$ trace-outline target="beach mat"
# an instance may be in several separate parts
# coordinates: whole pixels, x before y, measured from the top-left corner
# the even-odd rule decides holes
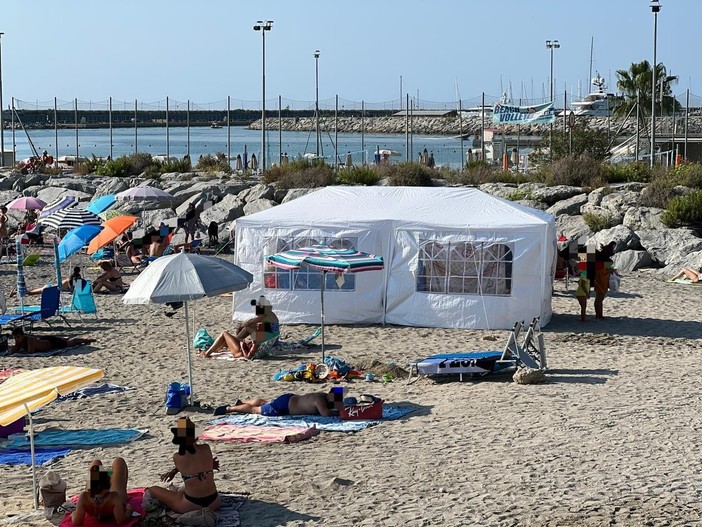
[[[673,279],[667,280],[667,282],[672,283],[680,284],[683,285],[702,286],[702,281],[694,282],[692,282],[692,280],[688,278],[676,278],[678,279]]]
[[[117,524],[113,518],[107,521],[98,519],[92,515],[86,514],[83,521],[82,525],[86,527],[110,527],[119,525],[123,526],[134,526],[138,525],[141,518],[134,518],[126,523],[121,524]],[[128,490],[127,494],[129,499],[129,503],[134,510],[143,516],[142,502],[145,488],[137,488],[139,489]],[[70,512],[65,514],[58,527],[73,527]],[[77,502],[79,495],[71,497],[71,501]]]
[[[94,385],[82,388],[63,396],[60,396],[55,400],[59,402],[64,401],[81,399],[94,396],[115,393],[121,393],[121,392],[133,390],[134,388],[115,385],[107,383],[96,385]]]
[[[319,430],[314,427],[304,427],[298,426],[276,427],[246,424],[236,424],[224,423],[206,427],[198,439],[214,441],[243,442],[286,443],[293,443],[305,440],[319,434]]]
[[[35,447],[67,447],[80,448],[118,445],[134,441],[138,439],[148,432],[148,429],[95,429],[73,430],[48,429],[36,434],[34,439]],[[5,448],[22,449],[30,449],[30,441],[25,433],[11,434],[5,444]]]
[[[314,427],[320,431],[353,432],[359,431],[387,420],[396,420],[416,410],[416,408],[396,405],[383,405],[383,420],[343,420],[338,417],[310,416],[285,416],[271,417],[258,414],[234,414],[211,421],[211,424],[228,424],[249,425],[263,427],[287,427],[291,426],[309,428]]]
[[[15,450],[17,449],[0,449],[0,464],[17,465],[31,465],[32,463],[30,451],[25,449]],[[73,450],[69,448],[43,448],[35,450],[35,460],[37,465],[47,465],[59,458],[65,457]]]
[[[317,329],[313,333],[306,337],[297,341],[289,342],[283,341],[279,339],[275,345],[270,349],[273,351],[291,351],[303,348],[308,348],[310,343],[321,334],[321,329]],[[214,359],[223,360],[249,360],[247,359],[233,357],[229,351],[213,352],[210,357]]]

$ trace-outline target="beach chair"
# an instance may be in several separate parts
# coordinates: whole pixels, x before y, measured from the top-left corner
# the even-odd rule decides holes
[[[97,310],[91,281],[83,280],[75,283],[71,302],[70,306],[63,307],[60,311],[62,315],[70,313],[77,313],[81,321],[83,315],[92,314],[98,319]]]
[[[132,261],[130,257],[125,254],[121,253],[117,253],[114,259],[115,263],[115,267],[122,273],[133,272],[141,272],[141,269],[143,269],[143,265],[137,264]]]
[[[40,260],[41,256],[41,255],[37,253],[34,253],[27,255],[24,259],[22,263],[23,266],[34,266]]]
[[[43,288],[41,296],[41,303],[39,311],[29,310],[35,306],[27,306],[27,309],[21,312],[12,314],[7,314],[0,316],[0,326],[19,323],[29,322],[31,328],[35,322],[43,321],[50,325],[52,324],[47,320],[58,315],[68,324],[65,318],[59,313],[60,299],[60,289],[56,285]]]
[[[278,342],[280,335],[278,334],[261,343],[256,350],[254,354],[250,359],[250,360],[267,358],[271,356],[273,351],[275,347]]]

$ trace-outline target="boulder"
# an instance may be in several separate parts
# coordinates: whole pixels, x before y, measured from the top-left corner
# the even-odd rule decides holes
[[[588,193],[588,203],[593,204],[591,205],[599,206],[604,196],[612,192],[611,187],[600,187]]]
[[[581,193],[556,202],[546,209],[547,212],[555,216],[564,215],[576,215],[580,214],[581,207],[588,201],[588,195],[585,193]]]
[[[273,200],[278,203],[282,203],[289,191],[289,189],[277,189],[274,191]]]
[[[634,231],[622,225],[618,225],[612,228],[601,230],[592,236],[590,240],[598,247],[606,245],[612,242],[616,242],[615,252],[630,250],[636,250],[641,248],[639,238]]]
[[[11,190],[13,189],[16,182],[18,181],[22,181],[24,177],[21,174],[13,172],[5,172],[4,175],[0,181],[0,191]]]
[[[688,267],[699,270],[702,269],[702,251],[698,251],[688,254],[687,257],[682,261],[676,262],[669,265],[660,270],[661,275],[669,278],[676,275],[683,267]]]
[[[698,251],[702,251],[702,238],[697,237],[693,230],[684,228],[678,229],[656,230],[647,230],[635,231],[639,237],[642,248],[646,250],[651,256],[655,264],[663,267],[671,265],[677,266],[681,266],[685,265],[689,258],[690,254]]]
[[[282,204],[303,196],[318,189],[310,188],[295,188],[293,189],[289,189],[280,203]]]
[[[150,225],[158,227],[162,221],[167,225],[173,227],[177,226],[176,222],[170,220],[175,220],[176,218],[175,214],[172,209],[165,209],[160,209],[148,210],[141,212],[142,224],[149,227]]]
[[[244,211],[245,215],[248,215],[268,209],[278,205],[276,202],[269,199],[256,199],[258,200],[250,201],[244,205]]]
[[[110,194],[116,194],[129,188],[125,178],[110,177],[101,179],[99,183],[95,187],[95,196],[97,197]]]
[[[612,258],[615,268],[619,271],[626,273],[632,272],[639,269],[651,266],[653,262],[651,257],[646,251],[638,250],[626,250],[624,251],[615,253]]]
[[[619,211],[593,204],[593,203],[589,201],[582,206],[580,211],[582,215],[591,214],[607,218],[609,225],[613,226],[622,224],[623,221],[624,211]]]
[[[571,216],[562,215],[557,217],[556,220],[557,232],[561,233],[569,240],[582,240],[583,244],[593,233],[584,221],[583,217],[579,215]]]
[[[522,200],[517,200],[514,202],[533,209],[540,210],[545,210],[547,206],[546,204],[540,201],[529,199]]]
[[[44,185],[48,187],[59,187],[71,190],[80,191],[94,196],[95,194],[96,188],[92,181],[87,178],[80,179],[76,178],[53,178],[46,181]]]
[[[271,200],[274,196],[275,189],[272,186],[264,184],[257,184],[252,187],[242,191],[238,195],[239,199],[245,203],[252,202],[260,199]]]
[[[200,214],[200,220],[203,225],[207,226],[213,221],[220,225],[220,233],[222,230],[222,225],[232,221],[244,215],[244,203],[235,195],[227,195],[220,201]]]
[[[644,230],[665,230],[669,228],[663,224],[660,218],[664,211],[663,209],[648,207],[635,207],[627,210],[623,219],[623,225],[635,231]]]
[[[50,187],[44,187],[37,192],[37,197],[48,203],[49,203],[61,197],[68,196],[74,196],[79,201],[90,201],[93,197],[93,195],[79,190],[73,190],[65,188],[49,186]]]
[[[543,202],[550,206],[560,201],[568,199],[582,194],[582,189],[583,188],[565,185],[559,185],[551,187],[538,187],[532,188],[532,198]],[[520,184],[520,190],[522,187]]]
[[[507,199],[511,196],[514,195],[517,190],[517,186],[513,184],[503,183],[486,183],[479,186],[479,190],[480,190],[489,194]],[[519,188],[521,191],[521,186]]]

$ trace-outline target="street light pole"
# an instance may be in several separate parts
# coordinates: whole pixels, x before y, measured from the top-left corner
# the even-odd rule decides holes
[[[273,21],[267,20],[259,20],[253,27],[254,31],[261,31],[262,37],[262,134],[261,161],[260,159],[262,172],[265,172],[266,166],[266,132],[265,109],[266,94],[265,73],[265,37],[266,31],[270,31],[272,28]]]
[[[4,34],[3,32],[0,32],[0,167],[5,167],[4,133],[3,105],[2,74],[2,54],[1,39]]]
[[[559,40],[546,40],[546,47],[550,52],[550,100],[552,104],[554,100],[554,80],[553,76],[554,66],[554,49],[560,48]],[[552,150],[553,146],[553,122],[550,126],[549,147],[549,155],[552,160],[553,154]]]
[[[320,154],[320,127],[319,104],[319,63],[320,51],[316,49],[314,53],[315,63],[315,74],[316,96],[315,105],[316,127],[316,155],[319,160]]]
[[[661,6],[658,0],[651,0],[650,6],[654,17],[653,46],[652,82],[651,93],[651,148],[650,167],[654,167],[655,155],[655,140],[656,136],[655,121],[655,105],[656,83],[657,46],[657,19]]]

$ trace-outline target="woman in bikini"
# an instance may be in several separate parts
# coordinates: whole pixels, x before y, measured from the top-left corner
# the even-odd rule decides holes
[[[179,446],[179,451],[173,455],[175,467],[168,472],[161,475],[161,481],[170,482],[179,471],[184,481],[185,490],[175,491],[169,490],[159,486],[150,487],[148,491],[152,497],[173,511],[181,514],[206,508],[216,511],[221,507],[221,501],[214,480],[214,471],[219,469],[219,461],[213,456],[209,445],[197,443],[194,423],[188,417],[180,417],[176,427],[171,429],[174,436],[173,443]]]
[[[126,463],[123,458],[118,457],[113,460],[111,472],[103,468],[101,460],[96,460],[91,463],[89,470],[89,479],[85,490],[80,494],[76,505],[76,509],[71,515],[72,524],[76,526],[83,525],[83,521],[86,514],[95,517],[100,521],[111,520],[118,524],[122,524],[132,519],[133,508],[128,503],[127,489],[128,471]]]
[[[117,269],[113,265],[111,261],[107,260],[104,260],[99,263],[99,267],[104,271],[93,283],[93,292],[96,293],[100,292],[103,287],[109,292],[121,292],[125,289],[125,285],[122,280],[121,275]]]

